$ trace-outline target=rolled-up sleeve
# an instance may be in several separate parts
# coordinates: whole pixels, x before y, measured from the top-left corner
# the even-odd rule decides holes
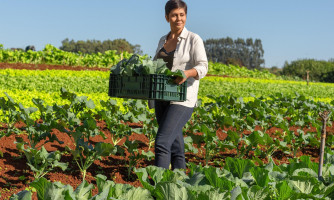
[[[198,75],[194,78],[198,80],[204,78],[208,71],[208,62],[206,53],[203,41],[200,37],[201,36],[196,35],[195,39],[194,37],[193,50],[194,68],[197,71]]]

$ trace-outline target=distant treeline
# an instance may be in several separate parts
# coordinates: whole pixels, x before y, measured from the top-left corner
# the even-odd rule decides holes
[[[238,38],[235,40],[229,37],[224,38],[216,39],[209,39],[204,42],[208,59],[213,62],[219,62],[225,64],[229,64],[247,67],[249,69],[260,69],[264,67],[264,61],[263,57],[264,53],[261,40],[257,39],[254,40],[251,38],[246,39]],[[134,53],[142,55],[143,53],[139,44],[134,45],[130,43],[125,39],[106,40],[102,41],[93,39],[94,40],[80,40],[76,41],[72,39],[70,40],[67,38],[62,41],[62,45],[58,49],[69,52],[88,54],[97,53],[99,52],[102,53],[109,50],[115,50],[119,53],[126,51],[129,53]],[[35,51],[35,47],[31,45],[26,47],[25,51],[31,50]],[[12,48],[12,50],[22,50],[24,49],[18,48]]]
[[[326,82],[334,83],[334,59],[331,59],[327,61],[322,60],[308,59],[303,59],[299,60],[293,61],[290,63],[286,62],[283,68],[281,73],[282,75],[291,76],[296,76],[301,78],[306,79],[307,73],[308,70],[309,72],[309,76],[311,81],[315,81]]]
[[[218,62],[226,64],[230,64],[247,67],[249,69],[261,69],[265,62],[263,58],[264,52],[261,40],[256,38],[255,41],[251,38],[246,39],[238,38],[235,40],[229,37],[224,38],[216,39],[209,39],[204,42],[208,59],[213,62]]]
[[[121,52],[126,51],[130,53],[142,54],[143,53],[138,44],[134,45],[130,44],[127,40],[123,39],[107,40],[100,42],[102,41],[96,40],[89,40],[85,41],[81,40],[76,41],[67,39],[66,37],[66,39],[62,41],[62,45],[58,48],[64,51],[79,53],[77,52],[80,52],[86,54],[99,53],[97,52],[104,53],[105,51],[112,50],[116,50],[120,53]]]
[[[260,69],[264,63],[263,56],[264,52],[260,38],[254,41],[250,38],[246,39],[246,40],[239,38],[235,40],[229,37],[226,38],[216,39],[209,39],[204,41],[207,54],[209,60],[215,62],[220,62],[226,64],[231,64],[240,66],[244,66],[250,69]],[[77,41],[66,39],[62,41],[61,50],[72,52],[93,53],[101,52],[102,53],[108,50],[116,50],[119,52],[126,51],[130,53],[135,53],[142,54],[142,50],[140,49],[140,45],[133,45],[124,39],[109,40],[101,41],[97,40]]]

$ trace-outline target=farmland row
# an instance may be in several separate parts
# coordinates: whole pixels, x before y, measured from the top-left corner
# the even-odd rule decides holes
[[[187,199],[204,197],[211,198],[230,198],[237,197],[252,198],[260,194],[265,198],[280,198],[287,199],[292,197],[307,198],[324,197],[332,198],[334,187],[332,183],[334,171],[332,153],[333,137],[327,137],[326,160],[322,181],[317,179],[317,164],[311,161],[309,157],[291,160],[289,165],[277,166],[272,160],[277,152],[295,156],[297,152],[306,147],[311,146],[315,149],[319,146],[321,123],[318,119],[318,112],[324,110],[333,110],[328,104],[318,103],[301,96],[293,98],[280,95],[271,96],[270,99],[256,98],[252,101],[245,102],[240,98],[229,96],[211,97],[213,102],[204,104],[195,109],[194,116],[187,125],[186,151],[204,159],[205,164],[216,165],[225,168],[221,169],[210,167],[205,169],[199,165],[189,165],[190,173],[186,175],[180,171],[171,172],[153,167],[148,167],[144,169],[133,169],[140,159],[152,159],[151,144],[154,140],[156,132],[156,121],[152,120],[153,114],[147,111],[146,106],[142,101],[130,100],[122,102],[128,114],[121,113],[115,101],[102,102],[103,109],[97,111],[98,115],[93,114],[94,103],[86,98],[62,90],[60,95],[67,103],[50,107],[41,100],[34,99],[35,108],[24,108],[9,97],[1,99],[2,105],[2,112],[8,117],[6,122],[7,128],[3,129],[6,137],[19,131],[13,125],[18,119],[26,124],[22,130],[29,140],[25,141],[17,137],[17,148],[23,152],[37,182],[33,182],[31,186],[42,184],[52,184],[41,178],[43,174],[56,167],[64,169],[68,167],[72,169],[78,167],[82,173],[83,179],[83,188],[90,190],[92,186],[88,186],[84,180],[90,165],[100,157],[104,157],[126,151],[130,156],[127,164],[129,176],[134,171],[145,189],[138,189],[130,186],[118,185],[118,187],[127,187],[126,195],[136,191],[148,198],[164,199],[168,195],[178,195],[180,191]],[[56,135],[52,134],[51,129],[57,129],[67,134],[75,142],[75,146],[69,146],[65,149],[77,162],[77,166],[68,166],[60,161],[61,152],[45,152],[45,149],[37,149],[41,141],[59,142]],[[147,137],[148,150],[139,152],[138,147],[138,141],[126,139],[124,144],[119,143],[120,139],[132,133],[129,127],[120,122],[142,122],[142,128],[133,130]],[[96,119],[104,120],[112,138],[112,143],[91,143],[90,139],[103,134],[96,125]],[[228,149],[235,149],[234,159],[225,158],[220,155]],[[107,182],[102,175],[95,178],[109,185],[98,184],[101,191],[103,185],[107,191],[113,183]],[[218,136],[215,131],[220,128],[228,135],[224,139]],[[42,122],[35,121],[30,118],[32,113],[37,113]],[[270,137],[267,133],[273,127],[281,128],[272,133]],[[64,190],[55,190],[49,193],[59,193],[65,195]],[[148,174],[154,178],[153,186],[147,178]],[[48,186],[38,193],[42,195]],[[51,158],[51,153],[59,156]],[[42,161],[48,157],[47,163]],[[23,194],[29,196],[29,191]],[[74,192],[74,196],[81,195]],[[36,162],[37,157],[41,162]],[[296,129],[291,130],[293,125]],[[311,130],[310,126],[316,128]]]
[[[0,96],[4,96],[4,91],[27,106],[31,106],[30,97],[35,96],[43,97],[48,104],[56,103],[61,104],[59,96],[59,90],[63,87],[80,95],[84,95],[90,97],[96,104],[100,108],[99,101],[108,99],[107,93],[108,89],[109,72],[91,71],[46,70],[42,71],[36,70],[21,70],[5,69],[0,71]],[[295,81],[275,80],[248,78],[206,77],[201,80],[199,95],[205,102],[208,101],[207,94],[225,95],[232,94],[235,96],[242,97],[246,100],[254,98],[251,96],[260,97],[260,96],[267,97],[279,93],[289,96],[296,96],[296,93],[318,101],[329,103],[334,99],[334,85],[327,83],[311,83],[308,87],[305,82]]]
[[[26,52],[22,51],[3,49],[3,45],[0,44],[0,62],[9,63],[41,64],[61,65],[74,66],[92,67],[109,68],[114,65],[118,63],[122,58],[128,58],[132,55],[124,51],[120,54],[115,51],[111,50],[104,53],[90,54],[75,53],[63,51],[49,44],[41,51],[32,51],[30,50]],[[252,77],[256,78],[279,79],[292,79],[288,77],[278,77],[272,74],[267,71],[251,70],[246,69],[248,68],[231,65],[227,65],[219,63],[215,63],[209,62],[209,73],[217,75],[224,75],[236,77]],[[143,58],[149,57],[146,55],[142,56]]]
[[[318,151],[320,144],[321,121],[318,113],[326,110],[333,111],[333,84],[312,83],[308,86],[304,82],[245,78],[233,78],[207,77],[201,80],[200,96],[203,100],[195,110],[191,119],[185,128],[185,141],[186,159],[189,160],[187,174],[180,170],[170,171],[147,165],[154,158],[153,149],[157,125],[154,114],[147,109],[146,101],[121,99],[109,99],[107,95],[109,72],[78,72],[55,70],[37,71],[0,69],[0,112],[2,122],[0,126],[0,138],[13,138],[14,149],[2,148],[5,163],[14,160],[7,155],[15,151],[19,156],[14,159],[27,163],[26,167],[31,173],[22,178],[32,187],[36,188],[39,199],[44,199],[47,195],[57,195],[71,199],[101,199],[109,197],[120,199],[165,199],[176,194],[184,199],[289,199],[293,198],[330,199],[334,197],[334,155],[333,150],[334,144],[333,127],[327,127],[328,135],[326,139],[325,162],[322,177],[318,178]],[[109,173],[109,169],[115,156],[122,157],[123,176],[130,180],[139,179],[142,188],[106,181],[115,176],[115,172]],[[42,178],[55,171],[63,175],[76,171],[81,172],[82,184],[73,192],[75,186],[48,181]],[[92,197],[93,185],[85,181],[94,175],[99,190],[97,196]],[[18,199],[29,198],[31,193],[26,190],[18,194]],[[0,171],[8,181],[9,171],[3,167]],[[64,144],[59,135],[65,135],[70,139]],[[136,140],[133,134],[141,135],[144,140]],[[0,185],[10,188],[0,178]],[[102,175],[98,175],[95,169],[101,169]],[[50,150],[50,144],[57,149]],[[102,163],[108,163],[106,168]],[[101,121],[105,125],[98,125]],[[334,115],[329,119],[333,121]],[[134,123],[135,128],[130,125]]]
[[[244,103],[243,98],[239,98],[232,96],[210,96],[212,102],[204,103],[195,109],[192,120],[187,124],[187,128],[190,135],[189,142],[194,142],[199,147],[204,140],[206,145],[205,150],[206,163],[210,160],[210,152],[217,150],[215,143],[219,140],[214,136],[217,129],[223,129],[227,134],[227,138],[223,143],[219,143],[222,149],[227,148],[236,149],[241,141],[247,141],[248,148],[237,153],[239,157],[247,156],[251,150],[255,150],[258,144],[264,145],[269,147],[275,143],[275,149],[270,150],[273,154],[277,149],[286,152],[295,152],[310,144],[314,147],[318,147],[321,128],[321,122],[318,118],[319,112],[326,111],[333,111],[333,106],[308,99],[304,96],[299,96],[292,98],[278,94],[272,96],[268,99],[260,97]],[[7,127],[12,127],[17,122],[23,120],[24,124],[29,124],[33,115],[37,115],[36,119],[41,119],[45,120],[46,114],[50,115],[50,124],[59,121],[59,116],[64,115],[62,112],[72,112],[75,114],[65,114],[71,122],[73,115],[80,117],[89,117],[90,120],[103,120],[107,121],[120,120],[124,122],[136,123],[141,122],[144,126],[151,130],[143,130],[137,133],[146,133],[151,143],[153,143],[155,138],[156,124],[150,119],[154,118],[153,114],[147,110],[145,101],[123,100],[122,105],[125,112],[121,112],[120,103],[114,100],[100,100],[102,108],[97,110],[93,101],[84,96],[78,96],[63,89],[61,91],[60,98],[64,101],[63,105],[55,104],[51,106],[45,103],[44,99],[31,98],[34,107],[27,108],[18,103],[9,96],[0,98],[1,102],[1,115],[6,116],[3,121],[7,123]],[[280,128],[275,136],[277,140],[269,140],[264,138],[268,137],[265,133],[273,127]],[[333,146],[334,137],[330,134],[327,139],[329,147]],[[270,151],[258,152],[264,158],[271,156]],[[250,137],[241,137],[237,135],[246,131],[250,131]],[[296,126],[298,134],[290,130],[291,126]],[[108,118],[104,112],[115,112],[107,114],[114,119]],[[204,134],[200,136],[195,134],[197,132]],[[189,151],[195,150],[189,145]],[[315,128],[315,130],[307,130],[311,127]],[[234,127],[232,129],[225,130],[229,127]],[[11,128],[6,131],[10,133]],[[257,126],[261,130],[256,130]],[[264,140],[260,144],[259,140]],[[60,110],[64,110],[59,114]],[[81,116],[83,112],[85,116]],[[288,149],[287,145],[291,145]],[[330,119],[334,118],[332,115]]]
[[[3,45],[0,44],[0,62],[13,63],[45,64],[62,65],[74,66],[97,67],[106,67],[108,68],[116,64],[123,58],[127,58],[132,55],[124,51],[120,54],[116,54],[116,50],[111,50],[104,52],[106,53],[89,54],[75,53],[63,51],[49,44],[41,51],[32,51],[30,50],[26,52],[22,51],[14,51],[3,49]]]

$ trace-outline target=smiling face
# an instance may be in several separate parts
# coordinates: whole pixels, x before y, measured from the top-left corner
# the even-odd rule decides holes
[[[173,32],[180,33],[183,29],[185,25],[186,21],[186,13],[184,9],[182,8],[175,8],[177,9],[173,9],[169,14],[165,16],[168,23],[170,23],[171,31]]]

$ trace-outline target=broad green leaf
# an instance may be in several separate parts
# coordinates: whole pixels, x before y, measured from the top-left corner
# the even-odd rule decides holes
[[[273,145],[274,143],[273,139],[266,133],[265,132],[263,136],[264,140],[264,145],[269,146]]]
[[[283,181],[281,182],[276,184],[276,188],[278,192],[278,199],[281,200],[286,200],[290,199],[290,198],[294,193],[292,187],[291,189],[287,181]]]
[[[235,185],[236,184],[226,178],[224,177],[218,177],[217,170],[216,172],[216,168],[210,167],[205,169],[204,168],[204,173],[207,180],[208,180],[209,184],[215,188],[219,188],[223,190],[231,191]]]
[[[324,158],[325,156],[324,163],[325,164],[330,164],[334,165],[334,154],[330,155],[332,154],[325,153]]]
[[[233,125],[233,119],[231,117],[227,116],[226,115],[223,119],[222,125],[228,127]]]
[[[118,199],[119,198],[125,193],[126,193],[134,187],[128,184],[115,184],[110,187],[109,197],[113,197]]]
[[[191,196],[189,196],[186,188],[179,185],[175,183],[167,182],[159,182],[156,187],[156,191],[157,199],[160,200],[186,200],[195,199]]]
[[[146,152],[143,150],[142,149],[141,155],[146,156],[144,157],[148,160],[152,160],[155,156],[155,155],[152,151],[148,151]]]
[[[99,194],[100,193],[106,188],[104,188],[107,182],[107,177],[101,174],[97,174],[99,175],[96,175],[95,180],[96,178],[96,183],[98,190]]]
[[[46,179],[42,177],[43,178],[40,178],[30,183],[29,185],[35,188],[37,192],[38,199],[40,200],[45,199],[44,197],[46,188],[50,185],[52,184]]]
[[[303,168],[309,168],[316,172],[317,174],[318,170],[318,164],[311,161],[309,156],[301,156],[299,159],[301,160],[295,159],[290,159],[290,164],[287,165],[287,169],[286,171],[290,174],[288,175],[292,175],[295,170]]]
[[[68,163],[59,162],[56,160],[55,160],[52,165],[54,166],[52,167],[58,167],[62,169],[64,171],[67,169],[68,165]]]
[[[318,178],[318,174],[315,172],[314,171],[314,170],[307,168],[299,168],[301,169],[296,169],[293,173],[292,175],[295,176],[300,176],[309,177]]]
[[[64,189],[65,191],[64,185],[58,182],[54,182],[54,183],[49,184],[45,189],[44,199],[47,200],[63,200],[65,198]]]
[[[240,135],[236,132],[234,131],[228,130],[227,134],[227,138],[225,138],[229,141],[232,141],[234,145],[237,145],[240,139]]]
[[[325,182],[325,184],[329,184],[333,182],[334,182],[334,165],[328,164],[327,164],[323,166],[322,172],[322,176]]]
[[[185,71],[180,70],[176,70],[176,71],[172,73],[172,76],[178,76],[183,78],[187,78],[184,72]]]
[[[149,166],[144,169],[146,169],[148,173],[151,177],[155,184],[156,184],[162,181],[165,177],[164,178],[164,174],[166,170],[166,169],[159,167],[153,166]]]
[[[233,174],[233,176],[241,178],[243,177],[244,172],[249,172],[250,169],[254,166],[255,166],[250,160],[244,159],[239,159],[235,158],[227,157],[225,161],[226,162],[225,167],[228,170]]]
[[[204,185],[209,185],[209,184],[203,173],[196,172],[190,179],[185,180],[186,182],[187,183],[193,186]]]
[[[14,100],[5,92],[4,93],[7,97],[10,103],[11,102],[12,104],[16,104]]]
[[[186,187],[186,188],[188,191],[189,192],[194,196],[195,196],[201,193],[206,193],[207,191],[211,191],[215,188],[209,185],[197,185],[193,186],[185,183],[179,183],[183,186]],[[218,188],[217,190],[219,190]]]
[[[72,186],[68,185],[66,185],[65,184],[63,193],[64,195],[64,199],[67,200],[74,200],[78,199],[76,197],[73,189]]]
[[[94,187],[94,185],[93,184],[89,184],[88,182],[84,180],[75,190],[74,192],[76,197],[79,199],[86,199],[91,198],[91,191]]]
[[[152,200],[154,199],[151,194],[147,189],[144,189],[140,187],[135,188],[134,186],[133,188],[129,190],[125,193],[124,193],[118,197],[119,199],[136,200]]]
[[[270,192],[269,194],[269,189],[268,187],[264,187],[264,188],[257,185],[254,185],[250,187],[247,193],[247,194],[250,199],[259,200],[265,200],[269,198]]]
[[[255,180],[256,184],[262,187],[267,187],[269,182],[269,177],[268,173],[270,173],[265,169],[258,167],[254,167],[250,169],[250,171]]]
[[[164,182],[173,182],[175,183],[180,181],[182,182],[187,179],[190,178],[185,174],[185,170],[183,169],[174,169],[173,171],[169,170],[164,170],[163,177],[161,181]]]
[[[114,148],[114,146],[112,145],[113,144],[100,142],[95,145],[95,149],[97,153],[98,156],[109,156],[113,150]]]
[[[316,185],[319,182],[311,178],[301,177],[293,177],[293,179],[291,179],[290,178],[289,183],[296,192],[301,193],[307,194],[311,194],[313,189]]]
[[[325,198],[326,197],[330,197],[334,198],[334,183],[332,183],[329,185],[324,187],[320,193],[321,194],[323,194]]]
[[[241,190],[240,186],[238,186],[234,188],[231,192],[231,200],[244,200],[244,197],[242,195],[242,188]]]
[[[13,194],[10,198],[9,200],[31,200],[32,198],[32,194],[31,192],[26,190],[23,190],[17,193],[18,194]]]
[[[248,186],[248,185],[252,185],[254,182],[255,181],[254,178],[250,172],[245,172],[243,175],[243,176],[241,180],[246,183],[247,183],[247,188]]]
[[[259,144],[264,144],[264,140],[263,135],[262,133],[261,136],[259,131],[256,131],[252,133],[247,137],[247,140],[249,140],[252,146],[257,146]]]
[[[273,172],[269,172],[269,174],[268,174],[271,180],[276,181],[276,182],[283,181],[285,178],[286,180],[287,175],[286,172],[271,171]]]
[[[198,195],[197,199],[204,200],[216,200],[229,199],[229,197],[230,197],[228,192],[223,192],[223,193],[218,190],[219,189],[213,189],[215,190],[205,191],[207,192],[202,192]]]
[[[270,172],[272,172],[274,170],[274,166],[276,166],[273,160],[272,159],[271,157],[269,161],[269,162],[264,168]]]
[[[139,169],[135,168],[134,171],[138,177],[139,180],[145,189],[147,189],[152,193],[153,193],[155,188],[152,184],[151,186],[148,176],[147,168],[149,167],[149,166],[145,168],[141,168]]]
[[[242,189],[244,187],[248,187],[247,183],[242,179],[237,178],[239,177],[235,177],[233,178],[227,178],[230,180],[235,183],[236,186],[240,186]],[[247,179],[246,180],[247,182]]]
[[[187,135],[184,139],[185,151],[188,152],[192,152],[196,154],[198,153],[198,149],[197,148],[193,146],[193,141],[192,137],[188,136]]]

